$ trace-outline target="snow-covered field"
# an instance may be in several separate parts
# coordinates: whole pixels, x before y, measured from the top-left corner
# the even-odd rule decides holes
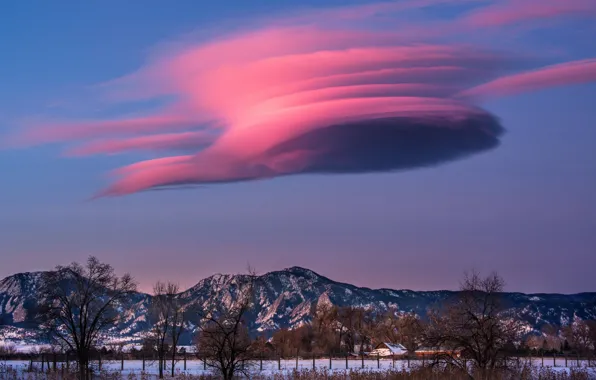
[[[252,372],[266,375],[278,372],[290,372],[297,368],[299,370],[307,370],[313,368],[313,360],[301,360],[289,359],[278,361],[263,361],[262,366],[258,360],[251,368]],[[102,369],[111,372],[121,372],[124,378],[130,378],[129,375],[139,374],[143,373],[143,362],[139,360],[125,360],[123,369],[121,370],[122,363],[118,361],[106,361],[102,363]],[[408,362],[404,360],[382,359],[378,361],[374,359],[364,359],[364,371],[385,371],[393,368],[400,369],[408,369]],[[209,367],[205,369],[202,361],[194,360],[188,360],[184,371],[184,361],[179,361],[176,365],[176,372],[184,372],[194,375],[208,374],[212,373]],[[330,363],[329,359],[317,359],[314,363],[314,367],[320,370],[328,370],[336,372],[346,371],[346,359],[333,359]],[[566,372],[570,368],[577,368],[578,364],[576,360],[568,360],[566,368],[564,358],[558,358],[554,363],[552,358],[545,358],[543,366]],[[0,365],[8,366],[21,372],[28,370],[30,365],[29,361],[16,361],[0,361]],[[156,375],[158,370],[156,362],[146,361],[144,374]],[[362,370],[362,361],[358,359],[350,359],[347,366],[348,370]],[[537,367],[542,366],[542,359],[534,358],[531,362]],[[588,368],[588,361],[579,361],[579,367]],[[41,362],[33,362],[34,369],[41,370]],[[413,367],[421,364],[422,362],[410,361],[409,365]],[[596,366],[588,369],[596,376]],[[58,370],[62,364],[58,363]]]

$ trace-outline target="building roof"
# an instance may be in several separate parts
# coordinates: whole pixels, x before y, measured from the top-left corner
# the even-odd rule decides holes
[[[377,346],[373,352],[380,349],[385,348],[389,350],[392,354],[400,355],[406,353],[407,350],[402,344],[384,342],[377,345]]]

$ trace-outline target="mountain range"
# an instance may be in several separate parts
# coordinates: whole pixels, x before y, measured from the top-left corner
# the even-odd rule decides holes
[[[381,313],[391,310],[416,313],[423,319],[429,309],[440,307],[441,303],[458,293],[453,291],[423,291],[380,289],[371,289],[334,281],[305,268],[294,267],[271,272],[256,277],[254,284],[256,295],[256,306],[247,318],[251,333],[269,335],[279,328],[294,328],[311,321],[314,307],[322,303],[344,306],[362,307]],[[566,325],[577,319],[596,319],[596,292],[565,295],[561,294],[537,294],[503,293],[504,304],[512,314],[526,325],[526,332],[539,331],[543,324]],[[13,342],[18,345],[37,344],[38,327],[32,317],[36,308],[43,300],[39,300],[37,290],[42,280],[42,272],[32,272],[12,275],[0,281],[0,342]],[[217,274],[204,279],[178,296],[186,307],[208,310],[217,305],[232,306],[239,299],[239,291],[249,280],[248,275],[225,275]],[[131,307],[121,315],[116,325],[110,330],[109,335],[114,342],[139,342],[151,326],[147,318],[151,296],[141,292],[130,295]],[[197,321],[190,319],[189,327],[196,326]],[[185,339],[190,341],[190,334]]]

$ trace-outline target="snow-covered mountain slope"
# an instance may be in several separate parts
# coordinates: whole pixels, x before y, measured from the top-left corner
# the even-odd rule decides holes
[[[248,317],[251,331],[256,334],[260,332],[266,334],[283,327],[297,327],[311,320],[313,310],[318,304],[328,303],[340,306],[348,305],[362,307],[378,312],[397,309],[402,312],[414,312],[423,317],[429,309],[440,307],[441,303],[457,293],[449,291],[422,291],[379,289],[370,289],[333,281],[310,270],[298,267],[294,267],[268,273],[256,278],[254,283],[256,295],[255,308]],[[504,293],[505,304],[518,318],[526,323],[528,331],[539,329],[545,323],[564,325],[575,319],[596,319],[596,293],[584,293],[571,295]],[[36,292],[42,277],[40,272],[13,275],[0,281],[0,340],[3,331],[9,339],[32,340],[37,327],[32,317],[38,304],[44,301],[37,298]],[[250,281],[247,275],[215,275],[202,280],[191,288],[178,295],[188,310],[211,310],[216,305],[231,306],[239,299],[240,290]],[[110,331],[110,335],[115,340],[138,341],[149,328],[148,311],[151,296],[138,292],[130,297],[131,308],[122,312],[122,317]],[[189,327],[196,326],[199,317],[191,317]]]

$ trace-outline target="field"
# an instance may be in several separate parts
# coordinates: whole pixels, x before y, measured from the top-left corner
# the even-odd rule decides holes
[[[250,366],[250,371],[255,377],[269,378],[275,376],[293,378],[296,370],[301,373],[313,373],[329,375],[335,374],[344,375],[348,373],[377,373],[377,375],[388,374],[392,371],[407,372],[422,367],[422,361],[414,361],[383,359],[365,359],[364,363],[359,359],[349,359],[346,366],[346,359],[318,359],[314,361],[310,360],[301,359],[297,361],[293,359],[276,361],[256,361]],[[125,360],[123,361],[106,361],[102,363],[102,373],[110,374],[110,378],[133,379],[155,379],[158,370],[156,361],[146,361],[143,371],[143,360]],[[527,359],[523,358],[523,363],[531,363],[537,372],[542,370],[552,373],[564,374],[579,370],[590,376],[586,378],[596,378],[596,368],[588,366],[596,364],[585,361],[568,360],[566,367],[564,358],[558,358],[554,363],[552,358],[544,360],[544,367],[540,358]],[[9,379],[35,379],[39,377],[29,376],[30,372],[40,374],[42,369],[41,362],[36,361],[32,362],[21,360],[11,360],[7,361],[0,361],[0,380]],[[187,360],[185,369],[184,360],[179,360],[176,365],[176,372],[180,378],[188,378],[192,376],[208,376],[213,374],[212,370],[204,367],[204,362],[197,360]],[[54,373],[53,364],[49,367],[44,363],[44,371],[56,374],[54,378],[61,378],[60,374],[63,372],[64,363],[58,363]],[[94,369],[98,371],[98,363],[94,363]],[[12,377],[18,373],[17,377]]]

